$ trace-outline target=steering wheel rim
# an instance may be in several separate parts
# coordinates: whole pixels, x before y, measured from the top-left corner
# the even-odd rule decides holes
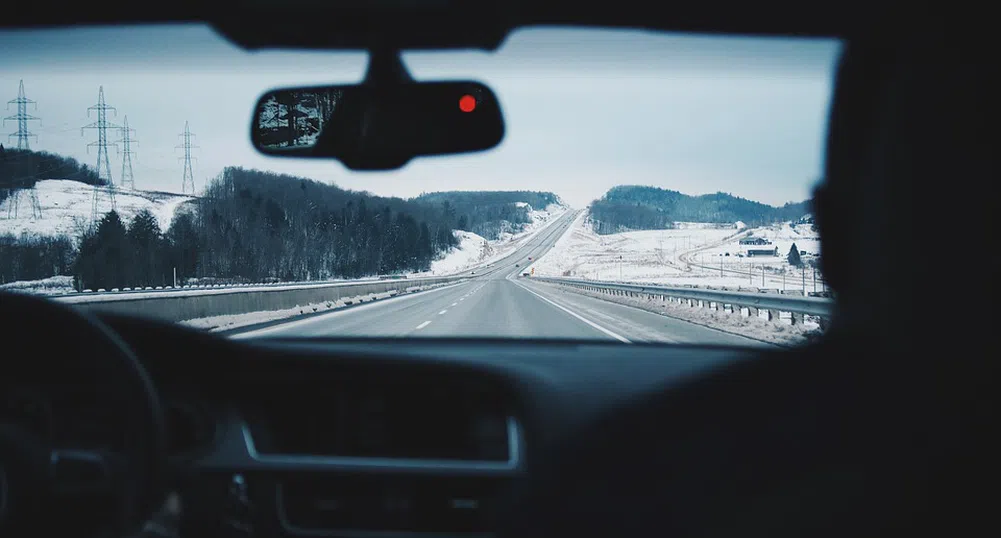
[[[147,372],[134,353],[123,340],[93,315],[50,300],[23,294],[0,293],[0,341],[16,342],[42,330],[56,327],[59,337],[32,344],[45,350],[31,354],[37,368],[51,368],[63,361],[81,358],[91,361],[95,374],[112,383],[120,393],[112,395],[128,402],[123,410],[125,447],[124,453],[65,449],[54,446],[22,428],[0,421],[0,467],[5,477],[0,490],[6,493],[0,501],[5,509],[0,512],[0,534],[13,536],[37,534],[46,523],[66,525],[59,515],[72,512],[73,503],[94,491],[105,492],[115,501],[108,521],[117,535],[127,535],[139,529],[162,500],[167,469],[166,438],[163,409],[159,396]],[[15,379],[18,366],[15,360],[0,364],[0,378]]]

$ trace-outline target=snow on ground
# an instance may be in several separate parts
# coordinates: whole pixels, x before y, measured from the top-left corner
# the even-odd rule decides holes
[[[799,290],[814,291],[816,276],[816,291],[825,291],[822,276],[809,266],[805,271],[789,266],[786,256],[793,242],[799,250],[811,253],[803,256],[803,261],[809,261],[819,250],[819,236],[806,224],[786,224],[750,229],[740,223],[724,225],[704,223],[675,223],[675,229],[638,231],[598,236],[591,228],[588,214],[585,210],[574,222],[569,232],[558,241],[552,250],[532,265],[537,276],[558,276],[607,281],[640,282],[679,286],[761,287],[775,289]],[[766,248],[779,248],[779,257],[738,257],[745,249],[737,242],[748,235],[767,239],[773,243]],[[766,274],[762,283],[762,270]]]
[[[433,262],[430,272],[416,273],[411,276],[443,276],[457,273],[496,262],[512,254],[519,246],[539,233],[549,224],[565,214],[568,209],[565,205],[551,204],[543,210],[533,210],[527,203],[519,202],[523,205],[530,208],[529,213],[532,222],[526,225],[523,230],[515,234],[507,233],[500,234],[497,240],[489,241],[474,233],[463,231],[454,232],[460,241],[460,245]]]
[[[827,291],[823,276],[815,266],[820,253],[820,235],[812,229],[812,225],[786,222],[778,224],[751,229],[744,235],[722,244],[714,244],[687,254],[682,259],[689,262],[695,272],[716,281],[716,285],[737,285],[812,292]],[[748,245],[739,245],[739,240],[745,238],[764,238],[769,244],[750,248],[777,249],[778,256],[746,256]],[[788,255],[793,243],[800,252],[804,267],[797,268],[788,263]],[[722,284],[724,280],[732,284]],[[722,270],[723,278],[719,278]]]
[[[449,274],[456,273],[475,266],[485,259],[489,257],[492,251],[489,242],[484,238],[474,233],[465,231],[455,231],[455,236],[459,239],[460,243],[457,247],[440,259],[432,262],[431,274]]]
[[[67,235],[75,239],[90,225],[94,190],[92,186],[72,180],[52,179],[37,182],[34,188],[17,191],[16,218],[12,212],[15,201],[15,193],[0,203],[0,234],[11,234],[19,236],[23,233],[46,236]],[[116,209],[126,222],[142,209],[149,209],[156,217],[162,230],[167,230],[174,214],[182,204],[195,200],[193,196],[159,192],[115,190]],[[34,218],[29,194],[32,189],[37,196],[41,210],[41,218]],[[110,203],[106,193],[101,192],[99,209],[105,213],[110,210]]]
[[[4,284],[0,284],[0,291],[19,292],[40,295],[58,295],[75,292],[73,285],[73,276],[55,276],[46,279],[30,281],[17,281]]]
[[[552,249],[531,266],[539,276],[561,276],[610,281],[676,283],[692,283],[692,275],[686,264],[679,260],[679,255],[690,250],[741,233],[734,225],[713,225],[702,223],[677,223],[675,229],[663,230],[637,231],[606,235],[597,235],[591,227],[588,212],[584,211],[576,218],[569,231],[561,237]]]

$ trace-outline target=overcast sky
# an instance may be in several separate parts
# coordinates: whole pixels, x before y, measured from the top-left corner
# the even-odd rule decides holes
[[[434,190],[544,190],[556,192],[575,207],[582,207],[616,184],[644,184],[698,194],[722,191],[775,205],[807,198],[822,169],[823,139],[839,44],[835,41],[738,39],[656,34],[629,31],[532,29],[517,32],[495,53],[408,53],[404,58],[416,79],[473,78],[490,85],[499,97],[507,125],[506,140],[495,150],[465,156],[421,159],[396,172],[351,172],[335,161],[271,158],[258,154],[249,141],[250,115],[261,93],[278,86],[358,82],[367,61],[364,53],[245,52],[202,25],[189,26],[0,32],[0,103],[16,97],[19,80],[23,79],[27,96],[38,104],[28,112],[41,118],[28,126],[38,137],[30,147],[74,157],[94,167],[97,158],[95,129],[81,134],[81,127],[96,120],[86,109],[97,103],[99,85],[118,114],[108,118],[120,124],[126,115],[138,141],[133,167],[137,188],[181,192],[182,172],[179,135],[188,120],[196,144],[194,170],[197,189],[229,165],[278,171],[381,194],[407,197]],[[122,158],[112,149],[110,155],[113,180],[121,178]],[[3,135],[17,131],[16,122],[6,121]],[[3,137],[4,146],[16,147],[16,140]]]

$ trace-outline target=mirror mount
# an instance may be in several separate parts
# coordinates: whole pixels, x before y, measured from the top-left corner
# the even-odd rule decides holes
[[[362,85],[374,87],[383,87],[404,84],[414,83],[415,81],[404,64],[399,49],[376,48],[369,51],[369,61],[367,69]]]

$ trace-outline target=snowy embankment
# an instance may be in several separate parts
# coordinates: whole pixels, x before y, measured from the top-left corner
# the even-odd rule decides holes
[[[27,293],[38,295],[61,295],[75,292],[73,285],[73,277],[69,276],[55,276],[49,278],[31,281],[17,281],[4,284],[0,284],[0,291],[7,291]]]
[[[51,179],[38,181],[32,189],[18,190],[0,204],[0,234],[51,236],[65,235],[75,240],[91,225],[94,196],[94,187],[73,180]],[[157,219],[162,230],[167,230],[177,209],[186,203],[195,200],[194,196],[157,192],[115,190],[115,208],[125,221],[129,220],[142,209],[148,209]],[[98,210],[104,214],[111,209],[110,200],[105,192],[99,192]],[[31,199],[32,190],[38,199],[41,215],[34,214]]]
[[[497,240],[489,241],[474,233],[466,231],[455,231],[456,236],[460,241],[460,245],[433,262],[430,272],[417,273],[412,276],[442,276],[454,274],[494,263],[510,255],[520,246],[540,232],[548,225],[564,214],[569,209],[565,206],[553,204],[542,210],[530,209],[529,214],[532,220],[523,230],[517,233],[503,233]],[[520,205],[527,206],[523,201]]]
[[[790,266],[786,256],[793,242],[801,252],[803,261],[808,263],[819,250],[819,238],[809,224],[782,223],[778,225],[749,229],[741,223],[725,225],[701,223],[675,223],[675,229],[638,231],[598,236],[592,229],[588,213],[584,211],[576,218],[569,231],[561,237],[550,251],[531,265],[537,276],[561,277],[616,282],[659,284],[669,286],[784,289],[791,291],[804,289],[808,292],[824,290],[822,279],[811,265],[803,269]],[[798,342],[815,331],[818,325],[810,320],[802,326],[790,326],[788,319],[776,322],[670,304],[666,306],[657,301],[594,294],[600,298],[625,303],[652,311],[771,342]],[[779,255],[746,257],[747,247],[738,242],[746,237],[761,237],[769,241],[767,248],[778,248]],[[766,274],[762,286],[762,270]]]

